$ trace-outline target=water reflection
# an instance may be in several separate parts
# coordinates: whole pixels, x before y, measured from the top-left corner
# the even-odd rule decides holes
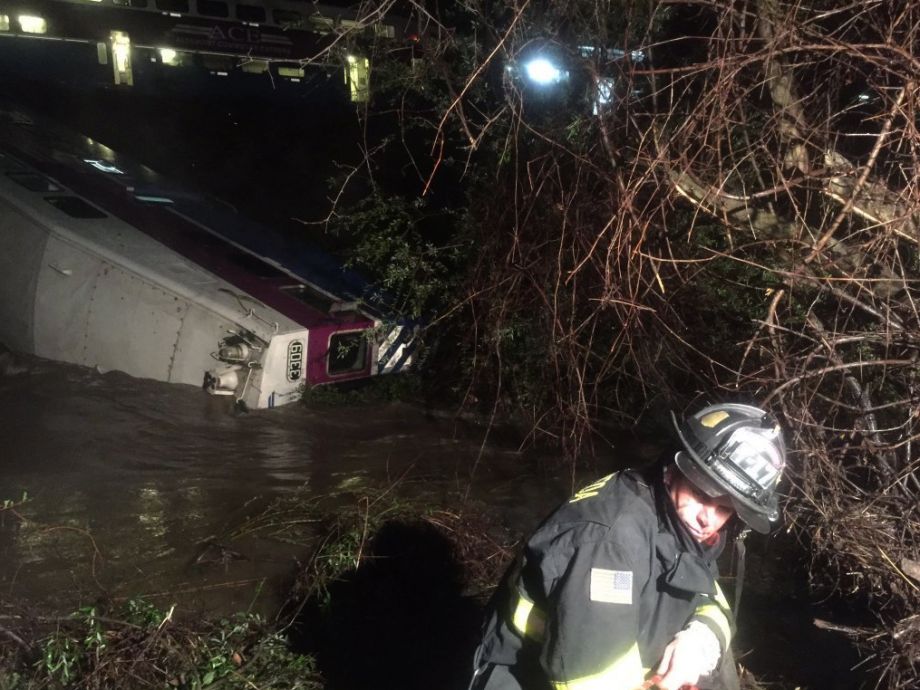
[[[271,587],[264,584],[289,577],[301,547],[234,535],[242,521],[264,509],[274,498],[306,489],[315,497],[399,484],[405,489],[438,499],[468,493],[470,466],[481,453],[482,430],[462,427],[449,418],[436,419],[406,404],[313,410],[298,405],[235,416],[223,398],[209,397],[196,388],[138,380],[116,372],[106,373],[19,356],[0,378],[0,413],[8,425],[0,487],[0,501],[29,492],[30,500],[20,510],[26,521],[5,514],[0,525],[0,592],[10,597],[67,609],[102,596],[118,598],[143,593],[183,601],[194,607],[247,608],[256,593],[267,608],[271,606]],[[528,527],[569,491],[570,481],[551,483],[526,481],[523,476],[531,472],[512,447],[489,447],[480,461],[472,491],[494,505],[504,505]]]

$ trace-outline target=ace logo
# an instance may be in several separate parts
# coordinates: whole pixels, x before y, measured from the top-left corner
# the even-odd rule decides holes
[[[223,43],[229,41],[244,43],[259,43],[261,40],[261,32],[257,29],[249,27],[238,27],[236,26],[225,29],[216,25],[210,28],[209,39],[213,42]]]

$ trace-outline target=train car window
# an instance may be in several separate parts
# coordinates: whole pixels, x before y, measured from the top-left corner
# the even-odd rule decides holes
[[[229,5],[221,0],[197,0],[197,7],[198,13],[205,16],[218,17],[229,17]]]
[[[201,57],[201,63],[204,68],[213,72],[223,73],[227,73],[233,69],[234,63],[233,59],[224,55],[203,54]]]
[[[159,10],[171,12],[189,13],[189,5],[188,0],[156,0],[156,6]]]
[[[238,19],[242,21],[255,22],[264,22],[266,18],[266,13],[264,7],[242,4],[236,4],[236,14]]]
[[[254,74],[266,74],[269,70],[269,65],[268,61],[247,59],[247,60],[239,65],[241,71],[245,73]]]
[[[288,286],[282,286],[280,290],[307,305],[324,313],[329,313],[334,301],[334,300],[311,289],[305,285],[292,285]]]
[[[312,29],[317,32],[322,34],[331,33],[335,28],[335,21],[333,18],[320,15],[314,15],[309,18],[309,23]]]
[[[78,197],[68,196],[53,196],[44,198],[48,203],[74,218],[87,219],[99,219],[108,217],[105,213]]]
[[[30,15],[20,14],[18,17],[20,28],[23,33],[35,34],[46,34],[48,29],[46,20],[42,17],[35,15]]]
[[[56,192],[62,189],[46,177],[37,173],[29,172],[7,172],[9,178],[21,186],[33,192]]]
[[[113,4],[117,6],[122,6],[127,7],[138,8],[142,9],[147,7],[147,0],[113,0]]]
[[[9,16],[4,14],[0,14],[0,31],[10,31],[10,25]]]
[[[278,76],[294,79],[301,79],[305,77],[305,72],[303,68],[297,65],[278,65],[277,70]]]
[[[303,15],[297,11],[282,9],[273,9],[272,12],[274,23],[291,27],[298,27],[303,25],[304,21]]]
[[[362,370],[366,367],[368,346],[367,338],[363,332],[335,333],[330,337],[327,361],[328,373],[332,376],[345,374]]]

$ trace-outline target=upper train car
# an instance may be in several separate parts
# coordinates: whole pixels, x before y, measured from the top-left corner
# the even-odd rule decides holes
[[[361,278],[315,248],[296,246],[196,193],[176,187],[156,174],[90,139],[72,133],[14,107],[0,104],[0,340],[14,349],[50,358],[163,381],[202,385],[212,394],[228,395],[249,408],[275,407],[296,400],[304,386],[359,380],[412,367],[415,346],[413,325],[388,318],[371,305],[373,290]]]
[[[403,39],[407,21],[398,17],[361,14],[360,10],[299,0],[1,0],[0,5],[0,52],[9,54],[13,65],[26,71],[44,68],[48,73],[86,79],[103,73],[114,86],[129,87],[153,64],[168,67],[197,67],[222,78],[232,74],[265,75],[272,80],[299,82],[304,78],[304,65],[343,66],[343,81],[352,101],[362,102],[368,98],[369,58],[358,54],[338,55],[331,50],[345,33],[358,32],[378,40]]]

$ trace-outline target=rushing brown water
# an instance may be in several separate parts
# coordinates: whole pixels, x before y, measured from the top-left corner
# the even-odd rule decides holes
[[[246,519],[283,494],[302,490],[318,496],[403,483],[439,500],[468,493],[503,509],[508,520],[526,530],[570,490],[571,480],[545,478],[509,443],[483,442],[484,430],[404,404],[314,409],[301,405],[242,414],[233,414],[226,398],[213,398],[194,388],[135,379],[117,372],[100,373],[95,370],[2,353],[0,357],[0,416],[4,424],[0,500],[18,501],[26,492],[27,502],[0,515],[0,599],[64,611],[102,599],[118,599],[142,595],[166,607],[176,602],[196,610],[271,610],[303,549],[283,542],[233,536]]]
[[[254,535],[241,535],[241,529],[275,499],[298,492],[317,497],[339,494],[352,502],[356,492],[399,485],[401,492],[449,504],[465,494],[496,510],[510,528],[524,534],[571,491],[573,479],[539,469],[554,465],[518,452],[515,443],[492,434],[484,444],[485,429],[405,404],[367,405],[318,409],[300,405],[239,415],[232,412],[226,398],[211,397],[199,390],[0,352],[0,417],[3,427],[0,473],[0,501],[29,497],[24,504],[0,512],[0,600],[53,615],[104,600],[114,603],[141,595],[164,610],[175,604],[179,614],[224,614],[248,609],[271,615],[284,597],[305,547]],[[754,544],[737,645],[743,664],[762,675],[791,679],[787,686],[855,688],[859,684],[847,675],[850,663],[823,664],[819,660],[853,655],[843,642],[811,627],[809,610],[798,600],[777,597],[770,579],[783,572],[782,557],[762,541]],[[797,660],[800,648],[815,649],[816,668]],[[602,460],[590,475],[607,471]]]

